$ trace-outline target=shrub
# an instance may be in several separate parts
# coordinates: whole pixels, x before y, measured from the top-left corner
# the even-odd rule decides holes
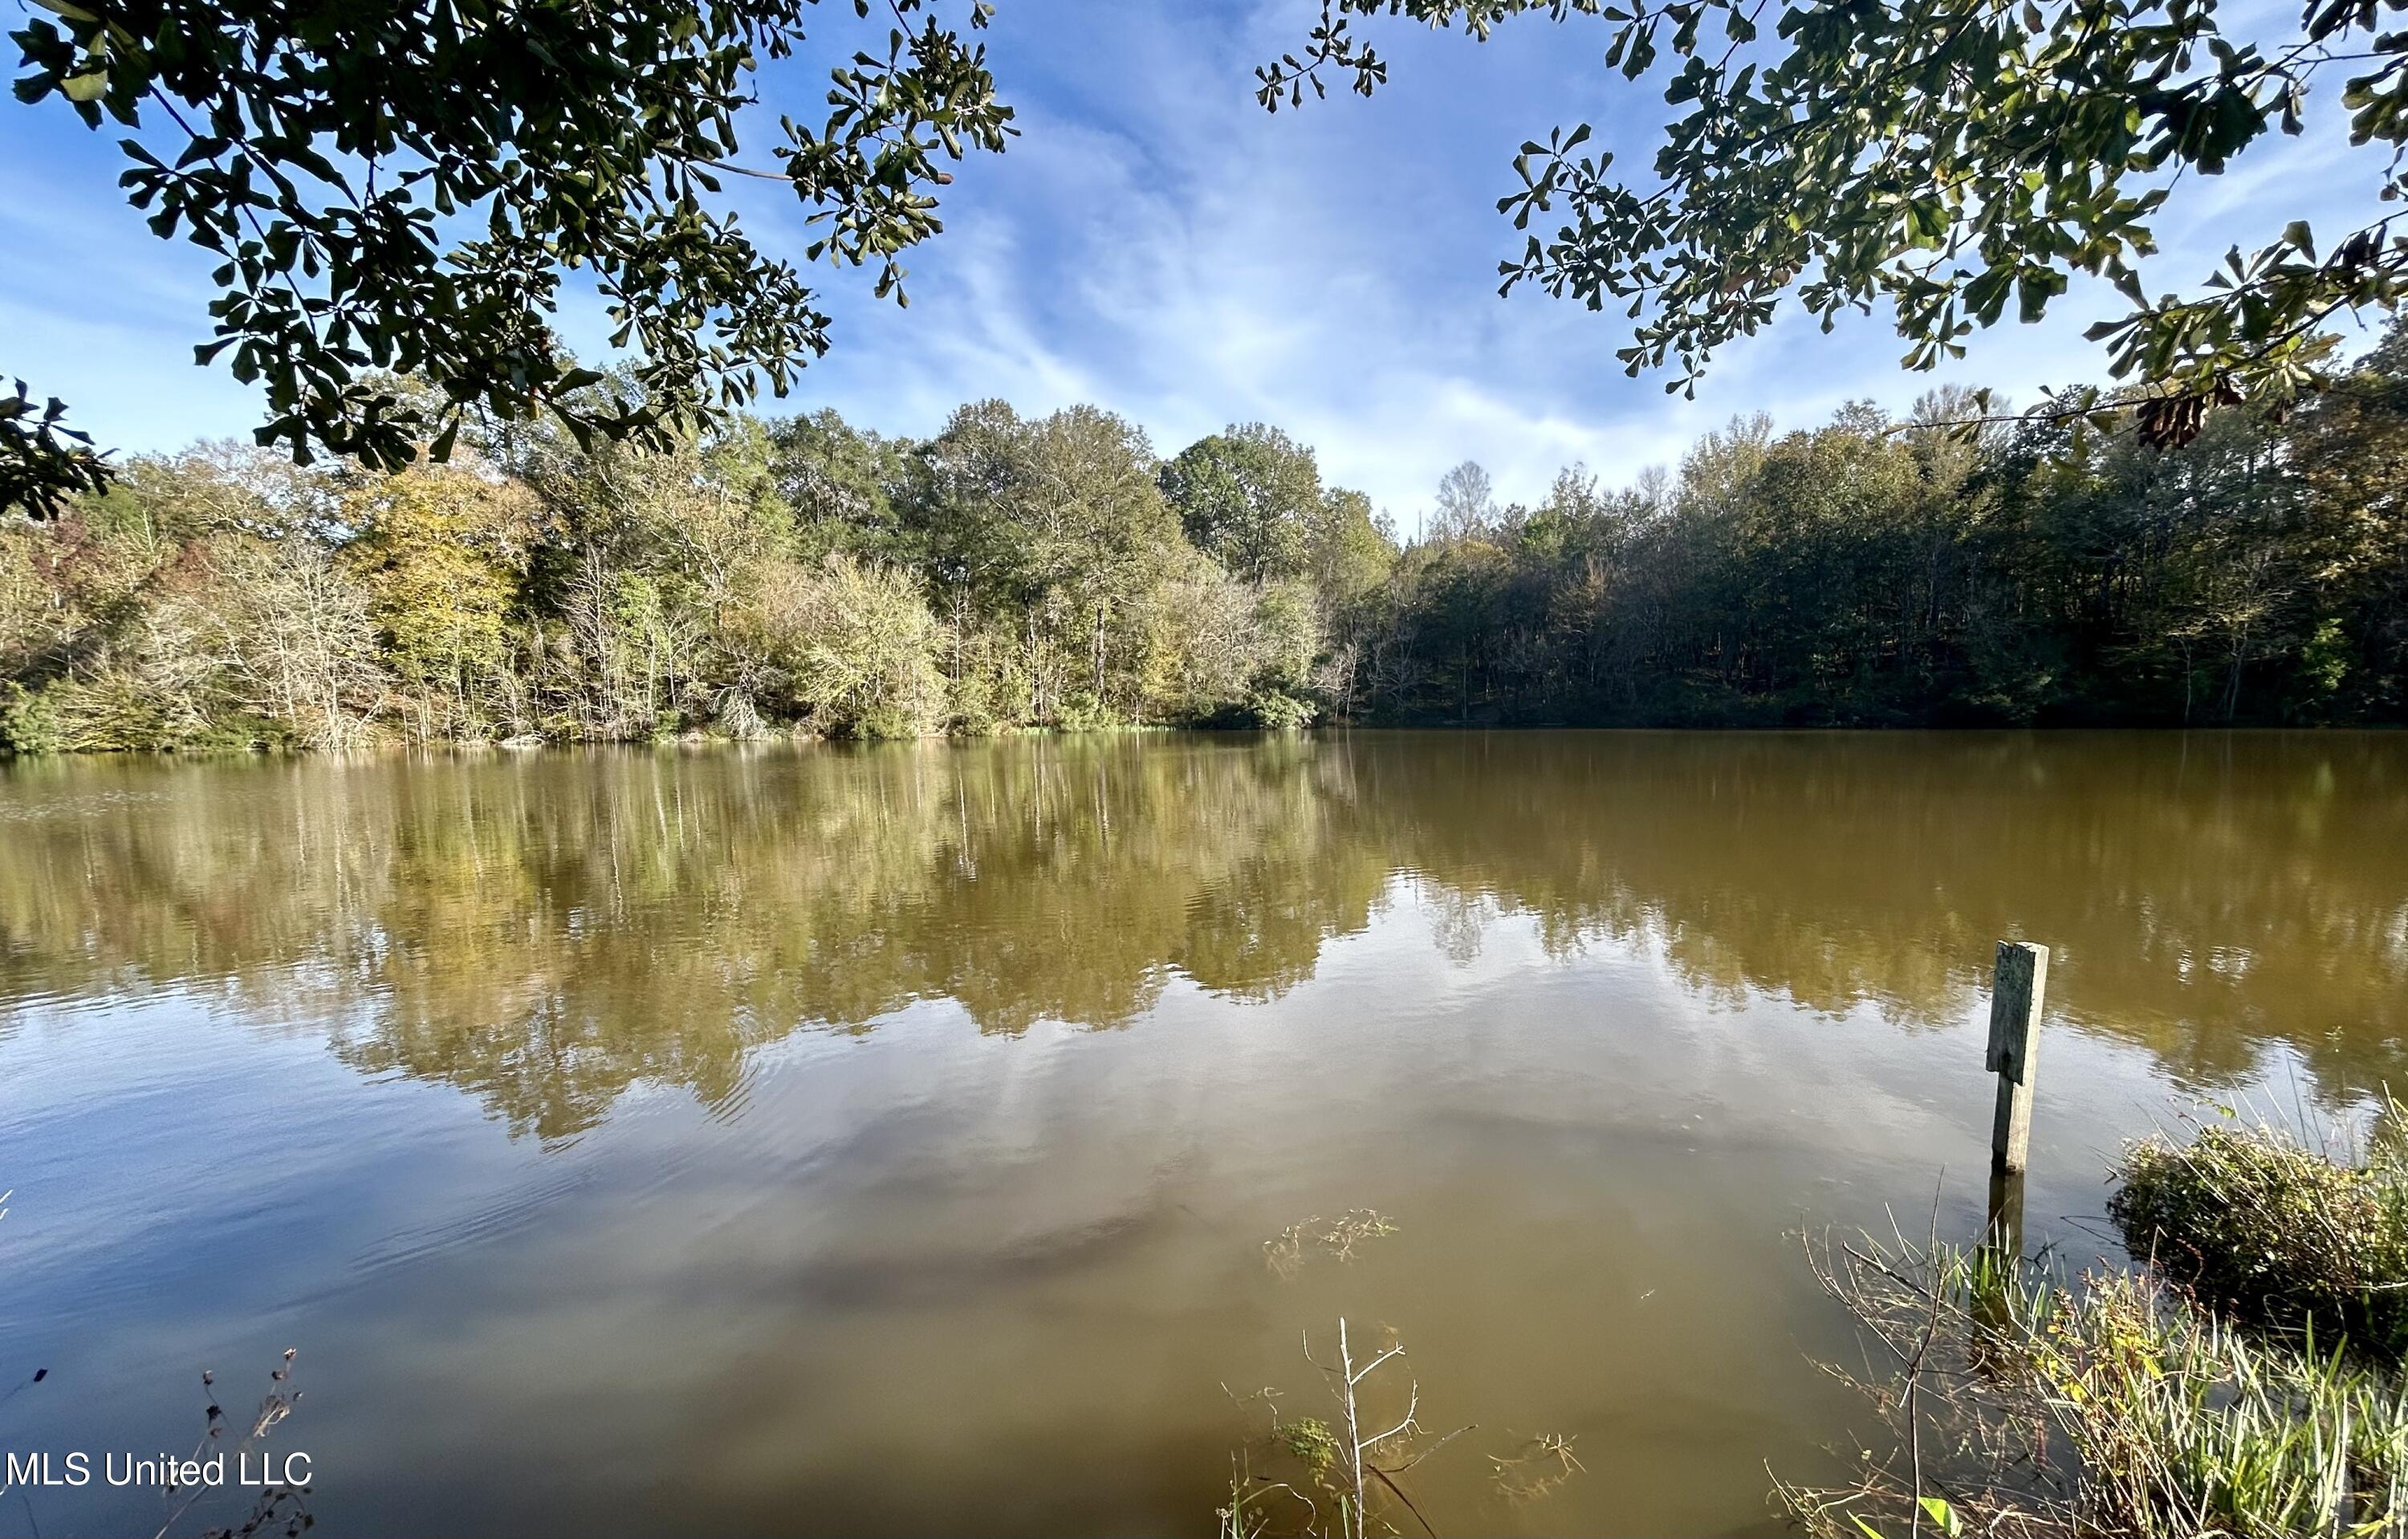
[[[1279,689],[1272,688],[1256,691],[1248,702],[1248,709],[1259,726],[1272,730],[1296,730],[1310,725],[1316,712],[1312,704]]]
[[[1057,709],[1055,724],[1060,730],[1068,732],[1091,732],[1111,730],[1126,725],[1123,718],[1107,704],[1084,691],[1069,695]]]
[[[39,693],[36,722],[54,750],[65,752],[139,752],[214,747],[204,740],[214,730],[213,703],[204,689],[179,678],[174,687],[161,687],[159,669],[141,673],[113,665],[87,678],[64,678],[52,682]]]
[[[865,709],[852,724],[852,736],[869,741],[910,739],[924,735],[925,726],[924,719],[903,706],[882,702]]]
[[[964,737],[992,736],[998,730],[999,723],[994,707],[990,683],[982,674],[968,673],[952,683],[948,692],[948,729],[953,735]]]
[[[0,755],[54,753],[64,747],[57,702],[45,692],[28,689],[16,682],[0,682]]]
[[[935,661],[943,635],[910,577],[894,569],[833,554],[814,568],[780,561],[765,562],[756,591],[730,626],[735,641],[780,683],[801,716],[817,731],[867,738],[920,736],[940,725],[946,683]]]
[[[2155,1138],[2128,1146],[2118,1173],[2124,1182],[2108,1205],[2132,1253],[2213,1304],[2258,1326],[2313,1330],[2318,1341],[2348,1340],[2357,1349],[2396,1362],[2408,1345],[2408,1164],[2396,1139],[2377,1139],[2363,1164],[2342,1164],[2270,1128],[2209,1127],[2186,1145]]]

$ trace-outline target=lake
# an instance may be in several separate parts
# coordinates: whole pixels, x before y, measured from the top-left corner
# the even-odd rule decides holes
[[[2408,1064],[2408,734],[1464,734],[1149,736],[336,760],[42,760],[0,767],[0,1377],[2,1449],[183,1451],[202,1423],[204,1366],[240,1417],[288,1345],[307,1398],[268,1446],[311,1456],[319,1533],[1209,1532],[1237,1453],[1282,1416],[1328,1414],[1299,1339],[1400,1340],[1431,1431],[1477,1424],[1409,1477],[1440,1533],[1773,1532],[1767,1470],[1815,1478],[1872,1418],[1814,1364],[1856,1350],[1800,1256],[1799,1231],[1875,1225],[1971,1239],[1981,1228],[1993,1082],[1982,1066],[1988,968],[2001,938],[2053,946],[2027,1214],[2030,1242],[2110,1257],[2104,1172],[2121,1141],[2220,1103],[2289,1119],[2347,1115]],[[0,1532],[150,1532],[161,1498],[94,1486],[8,1495]],[[1266,1250],[1289,1226],[1364,1208],[1395,1225],[1350,1257]],[[1511,1462],[1539,1435],[1569,1436],[1584,1470],[1535,1497]]]

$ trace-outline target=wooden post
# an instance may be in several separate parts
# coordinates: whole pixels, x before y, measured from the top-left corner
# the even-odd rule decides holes
[[[1977,1322],[1988,1329],[1979,1333],[1974,1344],[1974,1366],[1986,1369],[1999,1365],[1997,1346],[2010,1340],[2017,1295],[2013,1284],[2018,1280],[2022,1260],[2025,1175],[1994,1168],[1989,1178],[1988,1225],[1979,1257],[1981,1263],[1973,1272],[1972,1313]]]
[[[2042,1011],[2049,951],[2045,946],[2002,942],[1998,946],[1986,1066],[2000,1076],[1993,1137],[1993,1172],[2021,1176],[2028,1165],[2032,1097],[2032,1061],[2038,1025]]]
[[[2019,1172],[2013,1172],[1993,1168],[1988,1187],[1986,1243],[2000,1258],[2011,1260],[2020,1259],[2022,1253],[2025,1176]]]

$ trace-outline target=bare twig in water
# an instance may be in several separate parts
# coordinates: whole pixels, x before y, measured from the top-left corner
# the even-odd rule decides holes
[[[298,1349],[287,1347],[270,1372],[270,1387],[244,1436],[230,1449],[222,1448],[225,1421],[218,1401],[213,1372],[204,1370],[201,1376],[206,1401],[203,1432],[189,1460],[200,1460],[214,1443],[220,1445],[220,1456],[231,1452],[238,1461],[293,1413],[302,1393],[291,1384]],[[237,1525],[206,1530],[201,1539],[251,1539],[280,1528],[285,1539],[294,1539],[315,1525],[300,1488],[286,1481],[261,1488],[249,1514]],[[212,1487],[197,1482],[188,1487],[170,1483],[162,1493],[173,1505],[153,1538],[163,1539]],[[14,1489],[24,1510],[28,1532],[37,1539],[40,1533],[27,1491],[22,1486]],[[30,1386],[41,1384],[49,1375],[49,1369],[41,1368],[0,1397],[1,1404]],[[13,1188],[0,1191],[0,1218],[5,1218]],[[12,1487],[0,1483],[0,1500],[9,1494]]]
[[[1370,1506],[1371,1483],[1375,1481],[1407,1509],[1428,1534],[1436,1532],[1396,1478],[1437,1449],[1470,1429],[1470,1423],[1425,1445],[1427,1434],[1418,1422],[1418,1380],[1407,1379],[1405,1406],[1401,1417],[1378,1431],[1366,1431],[1362,1388],[1376,1372],[1405,1356],[1405,1346],[1390,1335],[1383,1348],[1357,1366],[1347,1322],[1342,1316],[1338,1322],[1338,1360],[1333,1366],[1314,1359],[1308,1337],[1302,1345],[1306,1361],[1323,1373],[1340,1410],[1342,1433],[1338,1448],[1340,1539],[1366,1539]]]
[[[1545,1497],[1566,1484],[1573,1474],[1586,1472],[1571,1448],[1576,1437],[1546,1432],[1526,1440],[1512,1456],[1487,1456],[1493,1467],[1493,1483],[1498,1494],[1510,1503],[1520,1504]]]

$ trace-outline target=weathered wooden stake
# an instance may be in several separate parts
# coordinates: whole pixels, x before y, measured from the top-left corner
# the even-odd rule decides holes
[[[2019,1259],[2022,1252],[2025,1175],[1994,1168],[1989,1181],[1985,1244],[2002,1259]]]
[[[1993,1172],[2021,1176],[2028,1165],[2032,1098],[2032,1057],[2043,1000],[2049,953],[2046,946],[2003,942],[1998,947],[1986,1066],[2000,1076],[1993,1137]]]
[[[2004,1334],[2014,1321],[2016,1294],[2010,1285],[2018,1278],[2023,1251],[2024,1174],[1994,1169],[1989,1179],[1988,1225],[1983,1245],[1984,1265],[1974,1273],[1977,1284],[1971,1302],[1975,1319],[1993,1330],[1984,1332],[1976,1345],[1976,1367],[1990,1354],[1984,1350],[1985,1344],[2002,1344],[2010,1338]]]

